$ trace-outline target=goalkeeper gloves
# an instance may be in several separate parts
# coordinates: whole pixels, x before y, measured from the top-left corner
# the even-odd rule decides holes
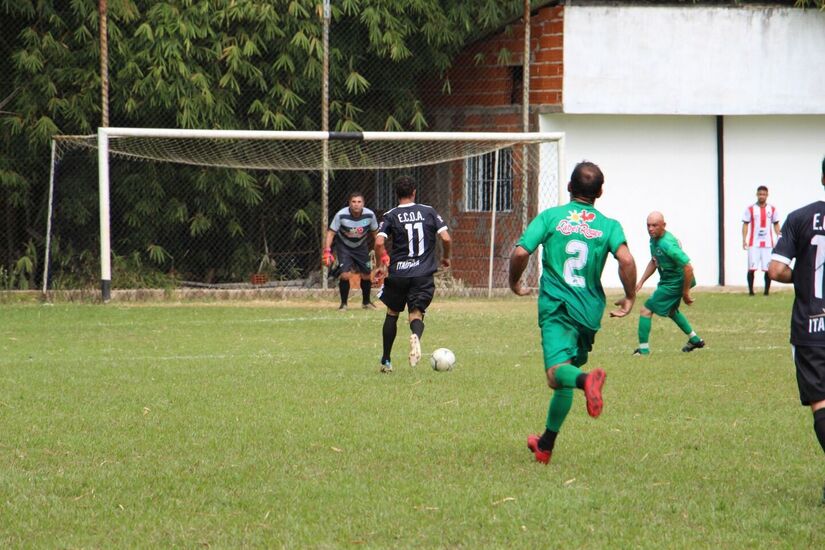
[[[323,252],[322,259],[322,264],[327,267],[330,267],[334,261],[334,257],[330,248],[325,248]]]

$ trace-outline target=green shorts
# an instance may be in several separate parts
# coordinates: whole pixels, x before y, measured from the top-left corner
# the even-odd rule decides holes
[[[568,361],[576,366],[581,366],[587,363],[589,353],[592,349],[596,332],[582,325],[568,316],[566,310],[562,307],[546,318],[540,326],[542,341],[544,364],[545,369]]]
[[[673,288],[659,286],[644,304],[645,307],[654,313],[661,316],[670,316],[671,312],[678,309],[682,299],[682,288],[674,290]]]

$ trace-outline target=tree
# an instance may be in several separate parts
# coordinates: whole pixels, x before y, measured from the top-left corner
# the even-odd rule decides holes
[[[220,1],[216,0],[108,0],[110,124],[128,126],[257,129],[319,129],[322,37],[321,0]],[[0,187],[6,212],[0,266],[12,266],[23,255],[41,249],[45,222],[48,143],[53,134],[90,134],[100,121],[100,90],[97,1],[93,0],[0,0],[4,31],[0,40],[0,70],[9,77],[0,81]],[[332,2],[330,62],[330,125],[338,130],[426,130],[427,116],[417,86],[423,75],[448,68],[453,54],[469,39],[519,14],[522,0],[336,0]],[[116,213],[129,229],[116,242],[120,250],[143,250],[147,260],[164,263],[177,256],[156,243],[172,227],[184,228],[193,236],[213,232],[242,239],[255,229],[239,221],[250,210],[293,187],[291,182],[276,182],[268,175],[178,170],[173,181],[121,187],[123,210]],[[68,165],[63,169],[58,209],[81,235],[96,216],[96,187],[85,170]],[[147,182],[159,177],[157,168],[132,166],[121,178]],[[183,206],[182,189],[208,189],[207,200]],[[79,250],[64,242],[60,251],[80,256]]]

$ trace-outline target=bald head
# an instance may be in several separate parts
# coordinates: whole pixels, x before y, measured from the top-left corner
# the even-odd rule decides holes
[[[662,237],[665,232],[665,228],[666,224],[662,212],[654,211],[649,214],[646,222],[648,234],[653,238],[657,239]]]

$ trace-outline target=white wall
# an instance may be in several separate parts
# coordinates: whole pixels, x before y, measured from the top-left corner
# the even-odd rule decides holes
[[[564,60],[563,111],[567,113],[644,114],[825,114],[825,12],[814,9],[686,6],[676,7],[636,6],[579,6],[567,3],[564,13]]]
[[[604,214],[621,222],[641,274],[650,258],[645,222],[648,214],[655,209],[664,213],[668,229],[680,239],[693,264],[698,284],[709,287],[718,283],[718,218],[716,182],[716,123],[713,117],[646,116],[596,116],[562,115],[542,115],[541,131],[566,131],[565,146],[566,181],[560,187],[563,193],[560,203],[567,203],[566,184],[575,164],[583,160],[595,161],[605,174],[604,194],[595,205]],[[608,260],[602,281],[606,287],[620,287],[616,261]],[[646,285],[651,289],[658,279],[655,274]]]
[[[606,177],[604,196],[595,204],[604,214],[617,219],[622,223],[640,274],[649,260],[648,239],[644,225],[647,214],[654,209],[664,213],[668,229],[680,239],[693,264],[699,286],[713,286],[719,283],[718,243],[719,237],[716,156],[716,118],[707,116],[674,116],[580,115],[542,115],[541,131],[565,131],[565,178],[559,203],[567,203],[566,182],[576,163],[585,159],[598,163]],[[741,247],[742,212],[755,198],[756,187],[763,184],[770,189],[769,201],[778,207],[783,218],[792,210],[816,200],[825,200],[825,193],[820,182],[822,160],[825,155],[825,116],[742,116],[724,118],[725,190],[724,196],[725,282],[726,286],[745,286],[746,253]],[[620,287],[615,261],[610,260],[605,269],[603,281],[607,287]],[[759,274],[756,288],[761,288],[762,282]],[[652,289],[656,276],[646,285]]]
[[[783,221],[790,211],[817,200],[825,200],[825,195],[821,183],[821,162],[825,153],[825,116],[743,116],[739,117],[725,117],[725,148],[726,282],[732,285],[745,285],[746,254],[741,248],[741,215],[748,204],[755,201],[756,187],[765,184],[769,189],[768,201],[778,207]],[[757,274],[757,286],[761,288],[761,275]]]

